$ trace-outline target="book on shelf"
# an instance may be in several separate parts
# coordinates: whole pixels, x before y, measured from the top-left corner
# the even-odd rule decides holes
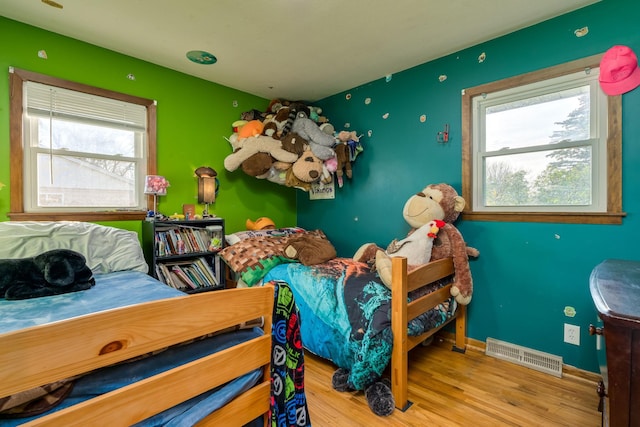
[[[167,255],[168,251],[167,250],[167,246],[165,240],[161,238],[160,234],[156,234],[155,237],[155,243],[158,257],[159,256],[163,256]]]
[[[187,267],[183,268],[180,266],[175,265],[171,267],[171,272],[173,272],[178,278],[181,281],[188,287],[192,289],[196,289],[202,285],[197,284],[187,272],[186,269]]]
[[[215,273],[210,267],[204,258],[199,258],[195,261],[194,266],[198,271],[205,279],[208,283],[212,283],[216,286],[219,286],[219,281]]]
[[[190,260],[166,261],[158,263],[156,271],[158,278],[165,283],[177,289],[184,290],[196,289],[220,286],[220,282],[216,274],[204,257],[199,257]]]
[[[211,238],[210,231],[205,228],[179,224],[175,225],[159,226],[156,231],[156,252],[158,256],[177,255],[192,253],[204,253],[221,248],[211,244]]]
[[[176,289],[183,291],[188,291],[186,290],[192,289],[187,285],[172,271],[168,267],[163,264],[158,263],[156,267],[156,271],[158,279],[162,282]]]

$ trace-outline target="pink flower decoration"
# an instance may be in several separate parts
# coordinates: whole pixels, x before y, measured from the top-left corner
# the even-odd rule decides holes
[[[165,177],[157,175],[149,175],[146,176],[144,193],[147,194],[166,195],[166,188],[170,186],[169,182]]]

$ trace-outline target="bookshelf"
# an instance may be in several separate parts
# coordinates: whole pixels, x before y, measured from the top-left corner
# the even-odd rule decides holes
[[[225,278],[223,261],[218,255],[224,244],[224,220],[220,218],[212,218],[207,220],[163,221],[144,221],[142,225],[142,245],[145,258],[149,267],[149,274],[166,284],[189,294],[225,288]]]

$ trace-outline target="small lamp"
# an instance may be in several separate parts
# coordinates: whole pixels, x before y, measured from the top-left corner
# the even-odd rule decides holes
[[[170,185],[164,176],[154,175],[147,175],[145,178],[144,194],[149,195],[153,195],[154,199],[153,212],[153,217],[157,217],[157,196],[162,196],[167,194],[166,190]]]
[[[203,213],[203,217],[209,217],[209,204],[215,202],[215,198],[217,189],[217,172],[213,169],[207,166],[203,166],[196,169],[195,172],[198,178],[198,203],[204,204],[205,206]]]

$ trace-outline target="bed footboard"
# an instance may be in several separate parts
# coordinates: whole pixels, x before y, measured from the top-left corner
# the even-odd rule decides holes
[[[408,297],[409,292],[454,274],[453,262],[451,258],[442,259],[424,265],[410,273],[407,272],[407,259],[402,257],[392,258],[392,310],[391,317],[393,336],[393,346],[391,364],[391,387],[397,409],[404,411],[410,406],[408,399],[408,351],[416,346],[451,322],[455,320],[456,326],[454,350],[464,352],[466,345],[466,306],[458,306],[455,315],[446,322],[438,327],[416,337],[408,337],[407,332],[407,325],[410,320],[450,298],[450,285],[409,302]]]
[[[274,290],[270,287],[227,290],[166,299],[101,312],[54,323],[11,332],[0,335],[0,397],[9,395],[116,363],[201,336],[213,333],[262,317],[264,321],[264,335],[258,337],[111,392],[40,418],[26,425],[128,425],[142,420],[255,369],[262,368],[264,372],[262,381],[200,424],[202,425],[222,419],[241,425],[269,411],[271,335]]]

